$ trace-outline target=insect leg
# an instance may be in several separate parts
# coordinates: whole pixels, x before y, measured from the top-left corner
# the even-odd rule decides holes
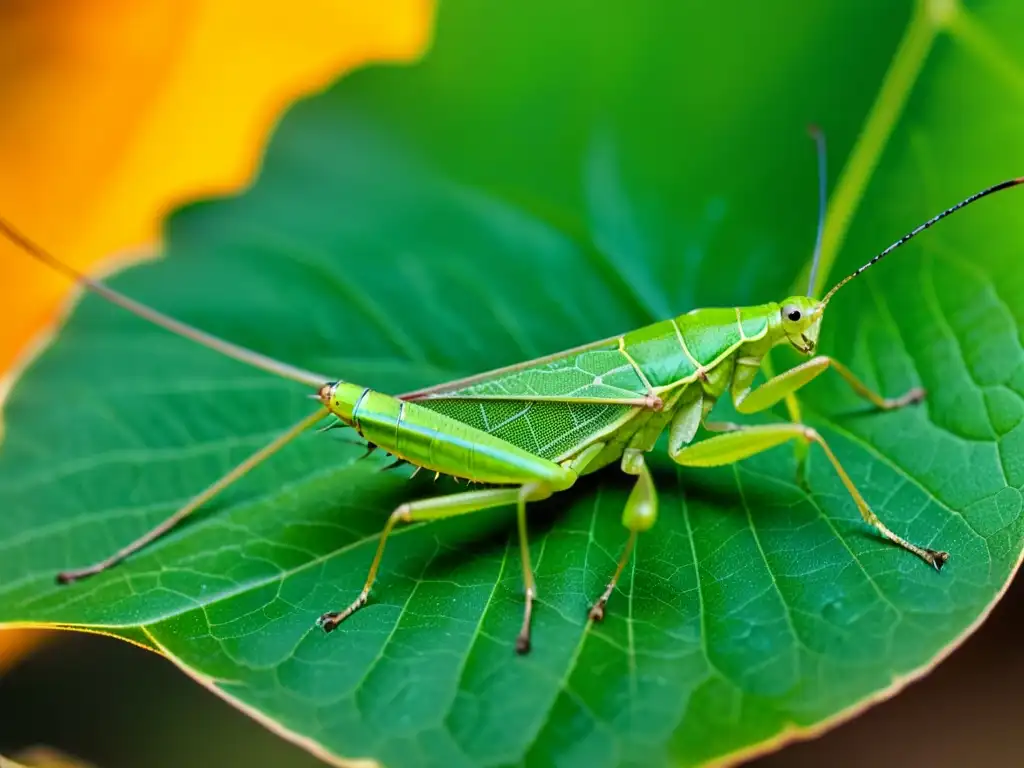
[[[623,455],[621,467],[624,472],[637,476],[637,480],[627,500],[621,521],[630,533],[615,571],[605,590],[589,612],[589,618],[593,621],[602,621],[605,615],[605,608],[627,563],[633,553],[638,533],[648,530],[656,523],[658,502],[656,488],[644,458],[643,451],[628,448]]]
[[[637,480],[624,508],[622,522],[630,533],[613,576],[602,595],[589,611],[589,619],[600,622],[604,618],[606,605],[634,549],[638,533],[648,530],[656,522],[658,501],[656,489],[644,458],[645,451],[653,447],[661,427],[657,431],[648,435],[638,436],[638,440],[625,449],[622,456],[621,468],[625,473],[637,476]],[[681,395],[680,399],[671,405],[675,410],[669,429],[669,445],[677,448],[690,442],[698,429],[706,409],[711,403],[705,399],[701,386],[693,386]]]
[[[393,511],[384,528],[364,586],[358,597],[344,610],[322,614],[317,623],[324,631],[329,632],[367,603],[371,589],[375,581],[387,540],[395,526],[400,523],[433,521],[516,503],[521,556],[523,564],[526,598],[523,625],[516,641],[517,653],[527,653],[530,648],[530,622],[536,589],[530,561],[526,533],[526,502],[545,499],[553,493],[549,486],[538,482],[514,488],[501,488],[464,492],[401,504]]]
[[[119,563],[172,529],[197,509],[279,450],[301,433],[324,417],[325,411],[321,409],[304,419],[249,457],[194,497],[184,506],[162,522],[106,559],[84,568],[62,572],[57,575],[58,583],[67,584],[104,571]]]
[[[884,398],[869,388],[844,365],[827,356],[817,356],[783,373],[769,379],[756,389],[751,388],[754,371],[749,371],[739,383],[734,378],[733,401],[740,413],[753,413],[770,408],[785,397],[788,405],[796,405],[792,395],[830,367],[837,371],[857,394],[883,410],[891,410],[922,401],[925,395],[924,389],[914,388],[897,398]],[[808,490],[806,478],[807,443],[801,443],[797,451],[797,484]],[[790,415],[794,414],[794,409],[790,407]]]
[[[800,439],[820,445],[856,504],[864,520],[888,539],[918,556],[938,570],[948,560],[948,553],[913,544],[894,533],[872,511],[826,442],[817,431],[802,424],[780,424],[755,426],[729,431],[684,448],[669,451],[671,458],[681,466],[708,467],[734,463],[793,439]]]
[[[747,414],[758,412],[774,405],[782,399],[807,384],[830,367],[834,369],[851,387],[858,395],[883,410],[892,410],[922,401],[926,392],[920,388],[914,388],[897,398],[885,398],[870,389],[845,366],[833,358],[826,356],[818,356],[768,380],[756,389],[747,388],[734,393],[733,399],[738,411]]]
[[[527,501],[541,500],[550,496],[553,491],[539,483],[523,486],[520,490],[517,500],[517,523],[525,590],[525,597],[524,616],[520,632],[516,640],[516,652],[521,655],[529,652],[531,645],[530,634],[533,602],[536,597],[536,585],[529,554],[529,549],[527,533],[526,506]]]

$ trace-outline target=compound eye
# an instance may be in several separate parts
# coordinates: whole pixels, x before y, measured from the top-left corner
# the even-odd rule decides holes
[[[801,314],[800,310],[794,307],[790,306],[785,308],[784,312],[789,321],[796,322],[801,319]]]

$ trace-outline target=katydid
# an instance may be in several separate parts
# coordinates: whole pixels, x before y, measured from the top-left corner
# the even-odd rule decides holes
[[[654,526],[658,511],[657,491],[644,457],[667,430],[670,459],[685,467],[709,467],[733,463],[792,440],[819,445],[866,522],[884,537],[940,570],[948,553],[913,543],[889,529],[874,513],[822,436],[810,426],[789,422],[747,426],[706,421],[715,401],[728,393],[738,413],[751,414],[767,410],[831,367],[856,393],[880,409],[890,410],[921,401],[925,392],[917,388],[891,399],[874,392],[837,359],[815,354],[824,311],[838,290],[897,248],[944,217],[988,195],[1024,183],[1023,176],[986,188],[919,225],[834,286],[821,300],[803,295],[749,307],[696,309],[633,331],[522,363],[396,397],[288,365],[203,332],[137,302],[60,261],[0,218],[0,231],[26,253],[129,312],[181,336],[267,372],[308,385],[321,407],[207,488],[161,524],[101,562],[56,576],[65,585],[108,569],[149,544],[306,429],[330,415],[335,426],[352,428],[372,449],[379,448],[416,467],[482,484],[480,488],[403,503],[392,512],[383,530],[363,588],[351,605],[322,615],[316,623],[328,633],[367,603],[391,531],[400,523],[437,520],[507,505],[515,505],[525,593],[524,616],[514,647],[520,654],[529,651],[531,614],[536,593],[527,540],[527,505],[569,488],[581,477],[618,461],[622,471],[636,478],[621,517],[627,535],[616,570],[589,612],[589,620],[600,621],[619,578],[632,555],[638,535]],[[787,344],[810,359],[754,387],[755,377],[771,347]],[[694,443],[700,425],[717,434]]]

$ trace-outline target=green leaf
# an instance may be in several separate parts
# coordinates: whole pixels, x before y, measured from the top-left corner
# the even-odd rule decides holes
[[[662,501],[656,531],[643,536],[603,624],[588,626],[586,609],[607,582],[626,536],[618,521],[630,484],[614,467],[531,509],[532,553],[539,585],[532,655],[520,659],[511,650],[522,609],[522,584],[510,509],[400,530],[389,545],[371,604],[328,637],[314,627],[315,617],[356,597],[389,511],[401,502],[455,487],[386,467],[340,430],[301,437],[170,535],[110,572],[66,588],[53,584],[57,570],[90,563],[132,540],[311,409],[304,391],[147,326],[94,298],[83,299],[55,341],[19,379],[6,401],[0,482],[0,620],[108,629],[160,649],[191,675],[328,760],[369,756],[390,766],[506,764],[689,765],[762,750],[845,717],[926,671],[983,619],[1019,564],[1024,538],[1024,367],[1019,338],[1024,305],[1022,194],[1008,192],[943,222],[838,294],[825,320],[821,345],[887,396],[924,385],[927,403],[889,414],[872,413],[829,374],[801,394],[806,420],[822,432],[879,516],[900,534],[952,553],[941,574],[871,532],[818,448],[811,448],[807,493],[796,484],[793,452],[783,447],[734,467],[681,473],[659,452],[652,462]],[[291,363],[397,393],[573,346],[699,306],[757,303],[784,298],[806,267],[814,233],[816,167],[805,124],[818,121],[828,134],[833,206],[828,222],[829,284],[944,206],[1024,168],[1024,90],[1019,3],[967,12],[954,4],[785,3],[748,12],[674,0],[644,5],[530,2],[444,4],[433,50],[420,65],[365,70],[290,109],[272,140],[258,184],[237,198],[192,205],[170,220],[166,258],[116,275],[115,287],[180,319]]]

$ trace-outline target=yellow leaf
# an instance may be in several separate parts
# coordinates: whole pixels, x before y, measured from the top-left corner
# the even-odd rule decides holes
[[[229,191],[247,182],[257,166],[267,136],[282,109],[298,95],[318,89],[349,68],[377,59],[409,59],[424,50],[433,6],[426,0],[309,0],[290,4],[226,0],[18,0],[0,4],[0,101],[4,106],[0,129],[0,212],[25,232],[78,267],[86,267],[110,253],[145,244],[158,235],[160,218],[175,204],[196,196]],[[48,273],[5,244],[0,245],[0,315],[0,371],[7,369],[15,356],[49,319],[68,288],[67,278]]]
[[[195,197],[232,191],[248,183],[259,164],[265,142],[282,110],[298,96],[319,89],[349,69],[374,60],[407,60],[421,54],[429,39],[434,4],[429,0],[314,0],[287,3],[245,0],[6,0],[0,8],[0,213],[32,238],[82,270],[114,252],[146,246],[158,237],[162,218],[174,205]],[[65,277],[52,273],[3,242],[0,249],[0,373],[4,372],[51,320],[71,287]],[[0,632],[0,669],[25,651],[37,633]]]

